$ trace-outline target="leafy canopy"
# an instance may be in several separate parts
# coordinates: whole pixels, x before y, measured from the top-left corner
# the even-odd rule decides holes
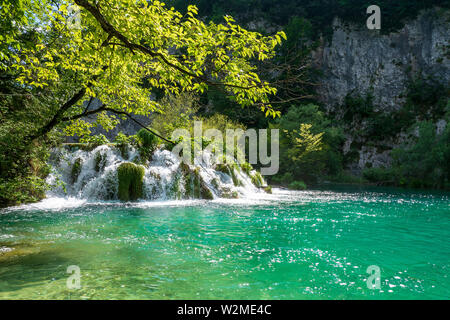
[[[145,115],[161,109],[158,102],[151,98],[156,91],[174,95],[184,92],[202,93],[210,87],[220,87],[243,106],[258,105],[267,117],[280,115],[270,105],[269,96],[275,94],[277,90],[258,77],[253,61],[269,59],[274,56],[274,49],[286,36],[282,31],[273,36],[263,36],[256,32],[250,32],[235,24],[232,17],[225,15],[223,24],[205,23],[197,18],[197,8],[190,5],[184,15],[158,1],[132,0],[63,0],[51,1],[19,0],[17,8],[8,1],[2,0],[0,11],[2,18],[15,19],[1,39],[8,39],[0,47],[0,68],[16,75],[16,79],[25,87],[31,89],[50,89],[62,82],[68,83],[66,90],[79,93],[76,104],[64,110],[57,120],[72,121],[70,133],[85,133],[90,125],[80,120],[87,112],[81,103],[89,97],[96,97],[104,103],[98,110],[98,122],[112,128],[116,123],[107,117],[105,111],[115,111]],[[36,39],[31,46],[22,47],[16,38],[32,29]]]

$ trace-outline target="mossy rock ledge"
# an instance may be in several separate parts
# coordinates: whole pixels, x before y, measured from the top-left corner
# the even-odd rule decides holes
[[[237,165],[233,164],[224,163],[220,164],[217,164],[215,168],[215,170],[226,174],[230,176],[232,179],[234,185],[237,186],[242,186],[242,183],[237,176],[236,171],[234,170],[238,170],[238,169]]]
[[[143,192],[143,179],[145,172],[144,167],[130,162],[125,162],[127,163],[123,163],[119,166],[117,171],[119,184],[118,189],[118,198],[122,201],[133,201],[142,198]]]
[[[201,176],[198,167],[191,169],[190,166],[184,163],[181,163],[180,167],[185,180],[185,198],[198,198],[210,200],[214,199],[214,196],[210,189],[207,186],[205,182]]]

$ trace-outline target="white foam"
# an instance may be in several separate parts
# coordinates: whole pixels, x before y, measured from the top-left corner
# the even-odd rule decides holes
[[[56,186],[59,179],[66,187],[58,186],[52,189],[47,195],[51,200],[41,204],[48,208],[58,207],[60,205],[66,207],[77,205],[77,201],[71,199],[95,201],[102,200],[118,200],[118,186],[117,169],[122,163],[132,161],[140,155],[132,146],[128,150],[128,159],[122,157],[120,150],[112,146],[102,145],[91,151],[78,150],[74,151],[69,151],[65,149],[57,149],[53,151],[52,171],[47,181]],[[144,178],[144,200],[177,200],[185,198],[185,184],[189,183],[184,178],[180,160],[171,151],[159,149],[151,155],[151,160],[146,162]],[[231,177],[223,172],[216,171],[210,153],[204,152],[200,158],[195,160],[194,165],[189,166],[190,170],[198,172],[204,186],[211,191],[213,198],[217,199],[226,194],[229,196],[235,193],[244,198],[263,192],[253,185],[250,177],[241,170],[234,170],[235,176],[239,183],[235,186]],[[72,171],[76,161],[80,161],[80,170],[74,181]]]

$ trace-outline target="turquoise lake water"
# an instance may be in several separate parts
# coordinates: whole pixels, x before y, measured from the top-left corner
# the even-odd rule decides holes
[[[278,190],[272,195],[260,195],[253,199],[122,204],[114,203],[85,203],[81,201],[50,199],[39,204],[0,211],[0,299],[446,299],[450,298],[450,193],[408,191],[397,189],[342,187],[331,190],[292,192]],[[80,269],[81,289],[67,289],[67,267],[76,264]],[[380,268],[381,289],[369,289],[367,268],[374,265]]]

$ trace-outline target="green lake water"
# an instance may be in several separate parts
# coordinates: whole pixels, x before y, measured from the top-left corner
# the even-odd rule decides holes
[[[338,189],[297,192],[277,191],[272,195],[262,195],[249,200],[145,202],[133,204],[105,203],[83,203],[79,201],[51,199],[39,204],[0,211],[0,299],[446,299],[450,298],[450,193],[417,192],[395,189],[342,187]],[[68,276],[67,269],[71,264],[80,267],[81,289],[67,289]],[[381,289],[367,288],[367,268],[373,265],[380,267]]]

